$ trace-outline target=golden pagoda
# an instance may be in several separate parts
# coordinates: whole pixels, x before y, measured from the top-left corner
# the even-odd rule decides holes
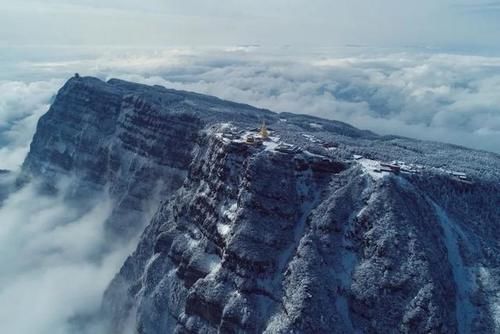
[[[263,121],[259,134],[263,139],[265,139],[269,137],[269,133],[266,126],[265,121]]]

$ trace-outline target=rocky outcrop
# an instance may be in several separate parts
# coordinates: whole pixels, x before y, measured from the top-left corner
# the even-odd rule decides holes
[[[106,295],[106,309],[113,310],[140,300],[136,305],[140,331],[146,333],[179,330],[200,331],[204,328],[220,328],[257,332],[264,329],[270,311],[281,307],[279,288],[281,280],[277,279],[293,255],[306,225],[306,219],[310,211],[320,199],[322,189],[333,174],[314,170],[314,159],[298,156],[293,158],[286,154],[268,151],[241,143],[236,146],[210,134],[200,145],[184,186],[177,194],[157,215],[147,230],[135,254],[127,260],[121,274],[115,279]],[[128,302],[120,301],[117,306],[111,296],[129,296]],[[116,326],[122,324],[123,315],[114,318]],[[249,314],[241,313],[246,308]],[[343,166],[339,163],[339,173]],[[252,309],[260,311],[253,314]]]
[[[103,313],[110,321],[109,333],[134,332],[143,334],[178,333],[494,333],[500,331],[500,237],[500,156],[447,145],[393,137],[381,137],[342,123],[298,115],[275,113],[196,94],[139,85],[113,80],[106,83],[90,78],[71,79],[59,93],[50,111],[41,120],[24,168],[24,177],[42,178],[47,188],[57,188],[56,178],[70,177],[78,199],[97,191],[108,191],[116,202],[108,227],[113,236],[128,239],[144,225],[150,211],[158,209],[140,237],[136,250],[130,255],[104,294]],[[244,138],[265,119],[272,137],[262,143],[247,143]]]
[[[22,181],[33,178],[42,179],[46,189],[54,191],[59,187],[61,180],[67,179],[65,186],[71,188],[70,196],[80,201],[106,189],[115,203],[113,212],[107,224],[109,236],[127,240],[142,230],[146,222],[156,210],[159,202],[181,186],[192,158],[191,151],[195,145],[202,126],[202,117],[206,123],[210,116],[210,111],[204,113],[181,92],[130,84],[117,80],[112,80],[106,83],[97,79],[74,77],[59,92],[51,108],[40,120],[31,147],[30,152],[23,165]],[[196,102],[209,109],[212,98],[201,99],[194,95]]]
[[[70,178],[71,196],[77,199],[92,197],[93,193],[102,191],[106,188],[115,203],[113,211],[107,226],[111,236],[127,239],[141,231],[146,219],[156,210],[159,200],[181,186],[191,159],[189,150],[194,144],[200,125],[196,117],[187,113],[178,113],[162,112],[158,101],[145,101],[141,89],[131,90],[107,84],[97,79],[84,78],[73,78],[62,88],[50,109],[40,120],[31,147],[30,152],[23,166],[24,177],[42,177],[46,187],[56,189],[60,180],[64,178]],[[174,103],[174,98],[163,103]]]
[[[210,135],[199,149],[184,185],[170,202],[161,209],[143,236],[137,250],[127,261],[105,295],[105,310],[114,315],[113,328],[122,330],[131,324],[122,320],[132,316],[140,333],[233,333],[344,333],[348,332],[387,333],[468,333],[474,328],[494,331],[494,314],[487,308],[472,304],[474,291],[465,297],[471,301],[471,322],[463,324],[460,304],[466,300],[456,299],[464,283],[453,279],[457,270],[467,271],[467,278],[473,280],[479,269],[474,262],[457,269],[437,205],[443,199],[427,197],[418,178],[389,175],[376,181],[355,164],[339,163],[342,167],[334,172],[314,171],[314,161],[307,154],[293,156],[247,146],[235,147]],[[492,239],[488,247],[499,248]],[[467,257],[467,249],[459,257]],[[491,211],[498,218],[498,211]]]

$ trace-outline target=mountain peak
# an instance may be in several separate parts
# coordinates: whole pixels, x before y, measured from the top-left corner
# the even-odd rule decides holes
[[[109,240],[131,241],[140,236],[136,249],[106,290],[102,310],[109,318],[112,333],[131,325],[144,334],[175,332],[305,333],[392,332],[396,328],[403,332],[495,332],[495,316],[492,306],[497,305],[499,269],[500,176],[500,156],[444,144],[377,135],[340,122],[303,115],[274,112],[199,94],[111,79],[107,82],[91,77],[73,77],[62,87],[49,111],[41,118],[22,172],[24,179],[35,178],[56,191],[64,178],[72,200],[80,204],[105,192],[112,201],[112,210],[105,227]],[[267,137],[258,132],[264,121],[268,130]]]

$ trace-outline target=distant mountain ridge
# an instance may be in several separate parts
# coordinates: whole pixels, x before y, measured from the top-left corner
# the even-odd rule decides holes
[[[110,333],[133,331],[143,334],[184,333],[500,333],[500,155],[467,149],[456,146],[374,134],[343,123],[304,115],[277,113],[200,94],[142,85],[115,79],[106,82],[85,76],[70,79],[59,92],[49,111],[41,118],[22,171],[21,181],[37,180],[57,192],[59,179],[70,179],[71,200],[78,201],[106,192],[115,204],[106,224],[109,240],[129,241],[141,234],[135,253],[131,254],[104,294],[102,312],[109,319]],[[265,122],[271,135],[260,143],[257,130]]]

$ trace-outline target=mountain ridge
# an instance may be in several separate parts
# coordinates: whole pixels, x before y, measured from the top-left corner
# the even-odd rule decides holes
[[[51,188],[57,188],[56,180],[70,177],[73,200],[82,200],[103,192],[109,193],[115,207],[107,222],[109,239],[130,240],[141,234],[136,248],[104,294],[102,313],[110,318],[110,333],[133,329],[139,333],[261,333],[370,332],[436,333],[499,332],[500,299],[500,250],[498,225],[500,221],[500,155],[444,144],[377,135],[340,122],[303,115],[273,112],[204,95],[130,83],[115,79],[104,82],[90,77],[71,78],[58,94],[48,113],[40,119],[21,178],[41,180]],[[248,138],[259,138],[256,129],[265,121],[271,136],[255,143]],[[464,310],[470,310],[469,318],[462,322]]]

